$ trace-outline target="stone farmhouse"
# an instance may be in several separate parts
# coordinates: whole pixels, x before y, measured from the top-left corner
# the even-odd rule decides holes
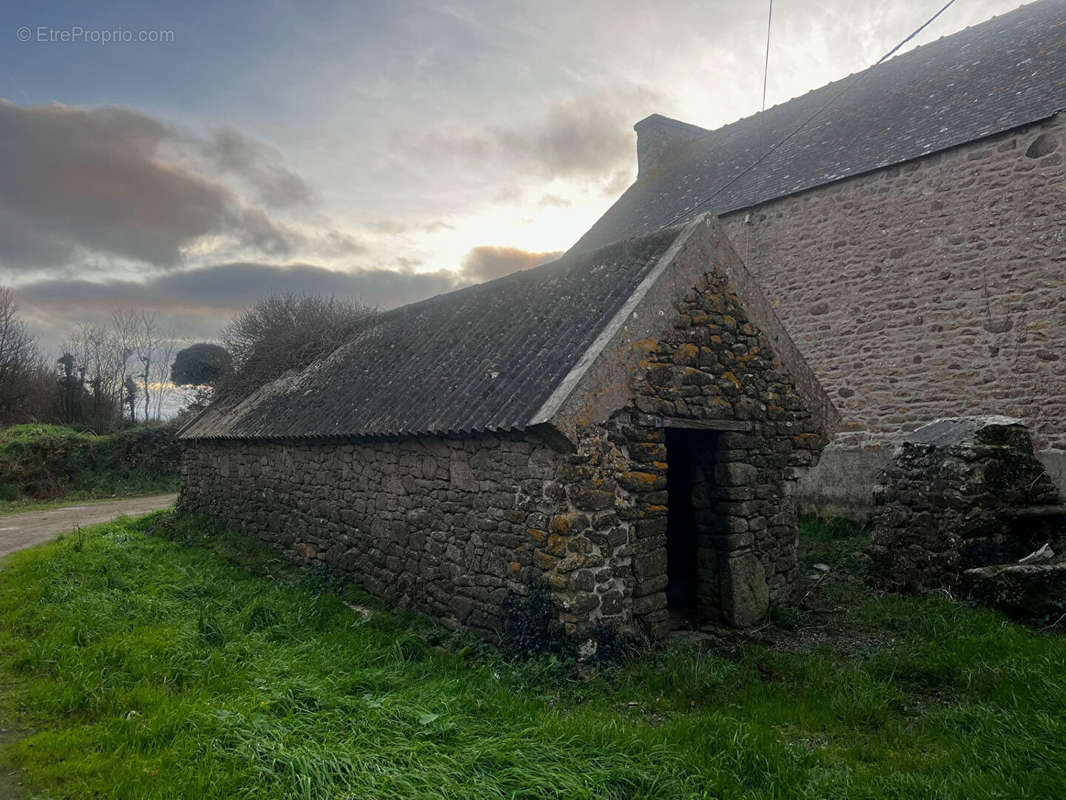
[[[907,433],[937,418],[992,413],[1022,418],[1034,433],[1034,444],[1061,492],[1066,491],[1066,114],[1066,1],[1042,0],[952,35],[713,132],[655,115],[637,123],[639,178],[580,240],[574,250],[593,248],[712,211],[843,416],[840,429],[818,465],[799,485],[801,504],[825,512],[869,509],[875,476]]]
[[[898,438],[937,417],[997,412],[1026,419],[1053,475],[1066,473],[1066,183],[1062,163],[1066,129],[1066,1],[1042,0],[713,132],[654,114],[636,125],[639,178],[567,254],[554,263],[387,312],[328,358],[269,385],[234,406],[212,406],[185,426],[181,507],[256,536],[298,561],[346,575],[376,595],[487,634],[498,628],[502,603],[530,570],[548,581],[571,631],[599,621],[660,636],[682,617],[742,626],[758,620],[796,577],[796,502],[863,508],[874,476]]]

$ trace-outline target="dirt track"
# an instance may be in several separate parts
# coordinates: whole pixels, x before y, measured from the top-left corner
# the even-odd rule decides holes
[[[47,541],[62,533],[70,532],[75,526],[83,527],[108,521],[124,515],[136,516],[167,507],[175,501],[176,493],[81,504],[45,510],[6,515],[0,515],[0,558],[12,552]]]

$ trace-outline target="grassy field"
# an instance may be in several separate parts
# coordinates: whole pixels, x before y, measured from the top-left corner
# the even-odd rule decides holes
[[[21,770],[24,781],[42,798],[841,798],[1062,798],[1066,775],[1066,640],[1053,631],[1035,632],[943,599],[870,597],[850,575],[861,569],[856,531],[848,526],[805,525],[805,561],[829,563],[833,570],[819,583],[805,582],[796,596],[800,606],[753,633],[671,644],[614,669],[544,659],[515,663],[486,645],[442,632],[423,620],[385,612],[359,595],[291,572],[263,556],[245,555],[228,536],[212,538],[164,513],[98,527],[8,558],[0,570],[0,728],[17,729],[22,738],[0,745],[0,760]]]
[[[179,482],[178,447],[171,431],[164,427],[140,427],[105,436],[98,436],[55,425],[19,425],[0,430],[0,514],[49,508],[59,502],[72,502],[175,491]]]

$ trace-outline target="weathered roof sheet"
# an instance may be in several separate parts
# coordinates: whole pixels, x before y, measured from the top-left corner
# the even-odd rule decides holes
[[[585,254],[565,256],[558,261],[387,312],[352,342],[298,374],[275,381],[232,408],[216,403],[180,432],[183,439],[309,438],[407,435],[505,430],[525,427],[677,237],[678,229],[669,229]]]
[[[699,137],[660,157],[621,197],[572,249],[583,250],[686,220],[707,211],[723,214],[847,177],[922,156],[1052,116],[1066,108],[1066,0],[1042,0],[901,55],[875,67]],[[796,129],[848,83],[861,76],[859,82],[759,165],[741,176],[764,153]]]

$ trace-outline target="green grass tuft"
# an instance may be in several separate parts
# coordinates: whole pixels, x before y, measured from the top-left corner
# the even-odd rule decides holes
[[[389,613],[355,590],[294,573],[268,554],[248,552],[237,537],[210,535],[194,522],[163,513],[112,523],[9,557],[0,566],[0,725],[26,734],[0,746],[0,760],[17,768],[40,796],[58,798],[657,798],[1060,798],[1066,751],[1066,641],[942,599],[901,599],[868,595],[845,577],[798,606],[792,631],[775,627],[776,645],[755,634],[656,649],[611,670],[587,673],[554,656],[512,662],[487,645],[442,630],[417,617]],[[857,539],[807,524],[815,558],[835,568],[855,550]]]

